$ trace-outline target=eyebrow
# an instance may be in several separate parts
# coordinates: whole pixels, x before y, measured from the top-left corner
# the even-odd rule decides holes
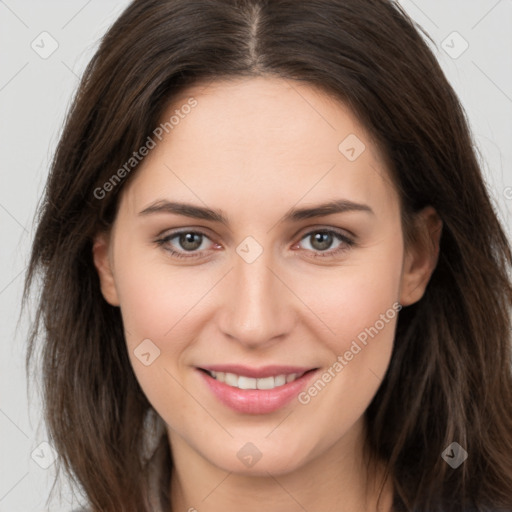
[[[156,213],[168,213],[186,216],[193,218],[221,223],[228,226],[229,222],[227,218],[220,210],[216,210],[206,207],[202,207],[187,203],[178,202],[163,200],[159,200],[142,210],[139,214],[143,216]],[[368,213],[374,216],[374,212],[368,205],[353,202],[345,199],[340,199],[331,201],[310,207],[298,208],[292,208],[286,213],[280,222],[296,222],[302,220],[334,214],[352,211],[359,211]]]

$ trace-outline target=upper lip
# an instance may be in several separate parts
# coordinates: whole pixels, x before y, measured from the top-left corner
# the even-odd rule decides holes
[[[284,366],[272,365],[257,368],[240,365],[209,365],[200,367],[198,368],[212,372],[234,373],[233,374],[255,378],[263,378],[273,376],[295,374],[301,375],[308,371],[316,369],[311,367]]]

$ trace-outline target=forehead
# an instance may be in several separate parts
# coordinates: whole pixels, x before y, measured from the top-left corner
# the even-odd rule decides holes
[[[270,152],[280,148],[290,151],[290,157],[302,155],[301,147],[295,143],[309,141],[308,150],[315,145],[317,155],[321,153],[327,155],[338,150],[338,138],[352,133],[369,142],[369,136],[349,109],[339,100],[312,85],[286,79],[257,77],[253,78],[238,78],[198,84],[181,93],[168,106],[162,117],[163,122],[184,109],[188,100],[193,97],[198,105],[178,122],[181,128],[173,127],[174,142],[178,143],[192,134],[210,142],[210,149],[222,143],[222,148],[240,149],[258,151],[264,147]],[[369,150],[377,151],[372,145]]]
[[[378,149],[353,113],[340,101],[310,85],[280,78],[258,78],[226,80],[198,84],[183,91],[168,105],[161,118],[163,137],[140,165],[126,192],[134,208],[155,199],[155,193],[175,199],[215,200],[216,206],[228,203],[263,208],[273,201],[288,207],[302,199],[307,202],[345,197],[354,201],[366,202],[371,198],[397,200],[396,194]]]

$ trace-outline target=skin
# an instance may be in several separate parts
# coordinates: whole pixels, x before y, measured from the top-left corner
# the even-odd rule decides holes
[[[105,300],[121,309],[132,367],[145,394],[166,423],[175,469],[170,485],[173,510],[214,512],[239,509],[242,501],[244,511],[375,511],[383,466],[375,461],[369,478],[364,467],[364,412],[376,393],[390,360],[397,317],[390,320],[306,406],[295,400],[277,412],[261,415],[239,414],[219,402],[196,373],[195,366],[229,363],[259,367],[269,364],[285,364],[328,369],[360,333],[371,326],[397,302],[405,307],[421,299],[437,261],[442,222],[430,206],[418,214],[416,229],[426,235],[405,249],[400,217],[400,200],[377,148],[347,106],[311,86],[274,78],[256,77],[195,86],[174,100],[161,118],[166,119],[192,95],[199,104],[150,152],[122,191],[118,215],[110,233],[98,233],[92,250]],[[160,200],[181,201],[222,210],[230,225],[163,212],[139,215],[144,209]],[[350,211],[287,223],[280,220],[292,208],[311,206],[335,199],[345,199],[369,206],[373,212]],[[166,247],[189,255],[177,236],[162,247],[154,241],[180,228],[207,234],[195,247],[196,258],[174,258]],[[150,366],[143,365],[133,352],[144,339],[150,339],[161,352]],[[351,133],[363,142],[367,148],[352,162],[337,147]],[[250,264],[235,251],[247,236],[253,237],[264,252]],[[333,235],[331,245],[315,242],[315,229],[335,229],[356,241],[350,247]],[[249,441],[263,454],[257,463],[247,468],[236,454]],[[388,479],[383,488],[379,510],[391,510],[392,483]],[[344,246],[346,250],[328,257],[320,255]]]

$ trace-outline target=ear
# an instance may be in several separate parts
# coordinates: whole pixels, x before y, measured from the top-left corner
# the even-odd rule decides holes
[[[103,296],[108,303],[114,306],[119,306],[119,301],[112,268],[111,256],[109,251],[110,245],[110,234],[103,232],[101,232],[94,237],[92,252],[93,254],[93,261],[99,276],[101,291]]]
[[[439,253],[440,240],[442,231],[443,223],[433,207],[429,206],[417,213],[414,222],[414,228],[413,239],[405,250],[404,261],[400,294],[400,303],[405,306],[410,305],[420,300],[424,293],[431,276],[437,264]]]

